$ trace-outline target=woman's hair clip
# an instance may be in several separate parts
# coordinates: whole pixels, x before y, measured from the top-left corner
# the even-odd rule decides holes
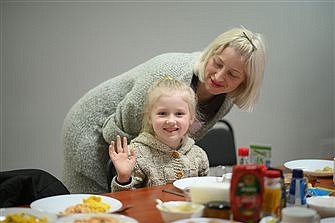
[[[244,37],[249,41],[253,48],[253,50],[251,51],[257,50],[256,46],[254,45],[252,41],[247,35],[245,32],[243,32],[242,37]]]

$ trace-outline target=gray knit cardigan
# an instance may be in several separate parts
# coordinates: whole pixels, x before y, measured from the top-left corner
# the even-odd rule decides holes
[[[194,140],[188,137],[184,138],[182,145],[178,150],[173,150],[148,133],[144,132],[131,141],[130,145],[134,150],[136,157],[136,163],[131,180],[128,185],[121,185],[116,180],[116,176],[112,179],[111,187],[112,191],[128,190],[142,187],[162,185],[173,182],[179,179],[189,177],[204,176],[208,175],[209,169],[209,163],[207,155],[205,151],[195,144]]]
[[[110,79],[102,83],[89,91],[77,102],[72,107],[65,118],[62,130],[62,139],[64,150],[64,183],[71,193],[104,193],[108,191],[106,172],[106,163],[109,158],[108,153],[108,146],[111,141],[116,139],[116,135],[127,136],[129,141],[133,139],[140,133],[144,102],[148,88],[156,81],[167,75],[183,81],[190,86],[193,74],[193,67],[200,55],[199,51],[194,53],[168,53],[157,56],[147,61],[120,75]],[[196,140],[204,135],[216,122],[227,114],[233,105],[232,101],[228,96],[213,119],[204,124],[202,128],[195,133],[191,137]]]

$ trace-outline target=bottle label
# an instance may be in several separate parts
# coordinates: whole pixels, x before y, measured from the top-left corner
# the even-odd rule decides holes
[[[253,219],[255,214],[256,213],[257,213],[261,203],[262,203],[262,199],[260,195],[261,193],[261,187],[260,182],[257,176],[253,174],[246,174],[241,177],[236,185],[235,200],[235,204],[240,215],[245,217],[241,218],[248,219]]]
[[[307,186],[304,179],[292,179],[290,186],[289,192],[288,203],[288,204],[293,205],[305,205],[306,203],[306,194]]]
[[[271,215],[277,217],[281,216],[280,215],[281,207],[280,209],[281,201],[281,196],[282,192],[280,187],[276,187],[278,188],[265,188],[264,198],[263,203],[263,214],[264,216]]]

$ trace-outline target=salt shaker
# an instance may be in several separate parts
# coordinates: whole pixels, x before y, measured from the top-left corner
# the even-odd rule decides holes
[[[302,206],[306,205],[306,189],[307,189],[302,169],[293,169],[292,173],[292,177],[289,189],[288,202],[287,200],[288,206]]]

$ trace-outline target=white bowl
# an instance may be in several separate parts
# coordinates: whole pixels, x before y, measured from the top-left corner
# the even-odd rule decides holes
[[[181,219],[183,219],[201,217],[203,213],[203,211],[205,207],[204,205],[191,202],[183,201],[167,201],[169,202],[164,202],[156,205],[156,207],[160,212],[163,219],[166,223]]]
[[[308,207],[313,209],[316,210],[321,217],[321,218],[330,217],[334,217],[335,215],[335,197],[333,196],[313,196],[315,197],[311,197],[307,198],[307,203]]]

